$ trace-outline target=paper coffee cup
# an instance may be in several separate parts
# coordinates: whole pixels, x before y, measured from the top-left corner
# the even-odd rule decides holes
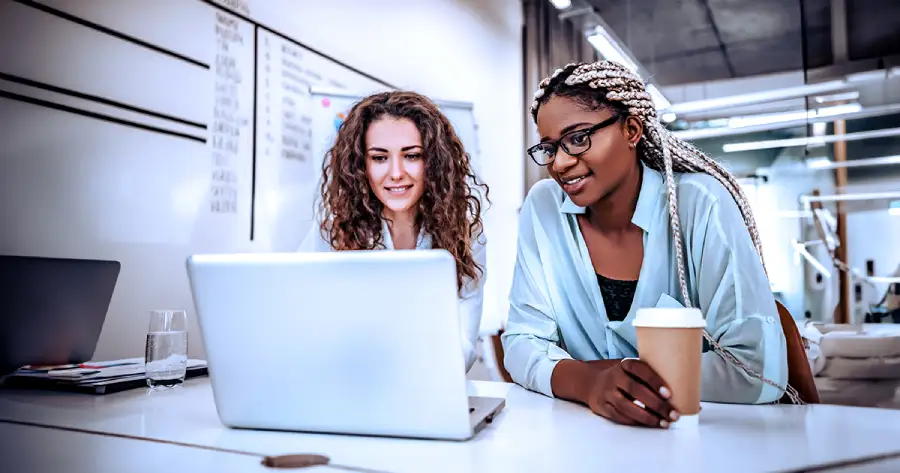
[[[636,329],[639,357],[658,373],[672,391],[671,403],[686,420],[685,424],[697,424],[696,416],[700,410],[702,336],[706,323],[701,311],[695,308],[639,308],[633,323]],[[673,427],[681,423],[680,419]]]

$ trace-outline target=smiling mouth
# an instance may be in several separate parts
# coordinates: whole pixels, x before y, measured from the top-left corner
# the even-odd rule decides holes
[[[574,178],[560,179],[563,184],[568,185],[573,185],[577,184],[582,181],[593,173],[589,172],[588,173],[581,176],[575,177]]]
[[[386,191],[387,189],[389,193],[397,194],[401,194],[405,192],[413,187],[413,185],[408,185],[404,186],[397,186],[385,187]]]

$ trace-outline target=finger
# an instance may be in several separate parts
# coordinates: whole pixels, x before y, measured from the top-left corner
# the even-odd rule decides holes
[[[633,400],[628,398],[625,394],[620,391],[616,397],[615,407],[620,414],[628,418],[633,420],[636,424],[649,427],[668,427],[668,421],[645,409],[636,404]]]
[[[673,407],[669,401],[663,398],[657,393],[651,390],[644,384],[628,376],[629,379],[623,382],[620,388],[625,395],[633,401],[636,405],[649,411],[660,418],[671,422],[676,420],[678,416],[677,410]]]
[[[603,416],[610,420],[621,425],[634,426],[639,424],[632,418],[621,413],[612,402],[608,402],[604,405],[608,415]]]
[[[625,423],[627,425],[633,422],[631,419],[621,416],[616,410],[612,403],[605,400],[601,400],[590,408],[594,413],[606,419],[619,424]]]
[[[642,361],[638,360],[628,360],[622,363],[623,370],[633,378],[644,384],[654,392],[658,393],[663,399],[667,399],[671,398],[671,391],[665,382],[649,365]]]

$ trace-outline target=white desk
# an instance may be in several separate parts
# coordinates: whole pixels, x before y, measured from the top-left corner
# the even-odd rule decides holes
[[[43,473],[56,472],[79,473],[139,473],[182,472],[205,473],[244,472],[248,473],[261,472],[272,473],[271,469],[264,467],[259,458],[137,440],[105,437],[91,434],[67,432],[53,429],[0,423],[0,471],[11,473]],[[307,470],[305,471],[324,473],[338,470],[326,469]]]
[[[701,417],[701,427],[695,431],[666,431],[615,426],[576,404],[553,400],[511,385],[487,382],[471,382],[471,394],[507,397],[507,407],[480,435],[468,442],[451,442],[236,430],[226,428],[218,420],[208,379],[192,380],[177,390],[150,393],[138,390],[100,397],[44,392],[0,392],[0,418],[248,451],[262,454],[323,453],[337,463],[392,472],[539,472],[656,471],[725,472],[788,471],[900,452],[900,411],[822,405],[810,406],[748,406],[705,404]]]

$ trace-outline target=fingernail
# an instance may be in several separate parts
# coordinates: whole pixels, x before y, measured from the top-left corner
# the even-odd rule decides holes
[[[670,418],[673,422],[678,420],[680,416],[677,411],[672,411],[669,416]]]
[[[671,396],[671,392],[670,391],[667,387],[664,386],[660,388],[659,392],[662,397],[667,399]]]
[[[661,428],[665,428],[664,429],[669,427],[669,422],[662,420],[659,425],[660,425]]]

